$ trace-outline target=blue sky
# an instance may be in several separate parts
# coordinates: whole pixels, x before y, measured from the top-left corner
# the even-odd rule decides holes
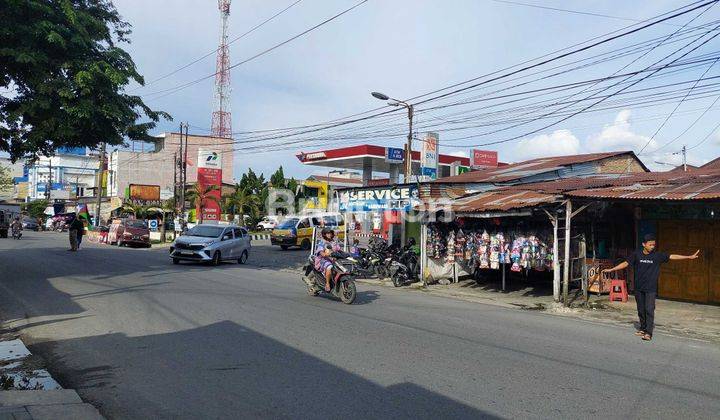
[[[297,40],[231,71],[233,131],[264,129],[318,123],[383,105],[368,93],[377,90],[402,99],[497,70],[632,24],[629,20],[582,15],[486,0],[371,0],[351,12]],[[716,97],[684,102],[653,140],[649,140],[675,104],[646,108],[625,108],[580,115],[548,129],[496,146],[502,161],[516,161],[537,156],[624,149],[637,151],[649,142],[648,152],[683,132]],[[115,5],[125,20],[133,25],[132,43],[126,47],[149,82],[213,50],[217,46],[219,18],[215,0],[116,0]],[[292,36],[353,5],[357,0],[303,0],[279,17],[230,47],[231,64],[242,60]],[[158,131],[177,130],[178,121],[188,121],[199,135],[211,125],[213,83],[210,79],[165,97],[146,96],[148,105],[171,113],[176,121],[161,124]],[[525,3],[610,15],[630,19],[645,19],[687,3],[675,1],[594,1],[524,0]],[[235,160],[236,176],[250,167],[267,174],[283,163],[287,175],[305,176],[314,171],[297,163],[294,152],[319,149],[313,145],[263,153],[244,151],[241,143]],[[234,0],[231,8],[230,37],[236,36],[291,4],[295,0]],[[648,165],[661,169],[659,162],[679,163],[679,155],[673,155],[683,144],[694,145],[713,129],[720,113],[719,104],[668,148],[642,156]],[[215,72],[214,55],[178,73],[134,92],[145,94],[167,89]],[[627,60],[597,66],[570,77],[553,80],[557,84],[607,75],[618,70]],[[482,136],[452,143],[457,147],[443,146],[443,139],[459,136],[440,131],[441,152],[463,154],[470,145],[503,138],[499,136]],[[716,134],[689,153],[690,163],[700,164],[719,155]],[[672,25],[660,25],[611,46],[615,48],[670,33],[678,28]],[[698,78],[708,67],[700,67],[696,71],[669,78],[667,82]],[[720,6],[692,22],[697,25],[719,18]],[[386,145],[401,145],[402,135],[368,142]],[[712,41],[697,54],[717,50],[718,41]],[[422,114],[417,123],[431,124],[434,117]],[[710,69],[705,77],[718,76],[720,65]],[[681,26],[694,15],[689,15],[672,22]],[[521,128],[507,134],[523,134]],[[473,131],[460,132],[469,137]]]

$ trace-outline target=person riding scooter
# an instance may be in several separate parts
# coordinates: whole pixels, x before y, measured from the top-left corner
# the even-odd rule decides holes
[[[322,229],[321,233],[321,237],[316,243],[314,268],[319,272],[323,274],[325,278],[325,291],[329,292],[331,288],[332,267],[331,254],[341,249],[339,244],[335,239],[335,233],[333,229],[327,227]]]
[[[18,238],[22,236],[22,233],[21,233],[23,229],[22,224],[19,217],[15,217],[13,221],[10,226],[12,234],[14,238]]]

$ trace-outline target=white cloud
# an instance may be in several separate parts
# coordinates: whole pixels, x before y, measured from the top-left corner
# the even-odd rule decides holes
[[[605,126],[599,134],[589,136],[585,144],[585,149],[589,152],[618,151],[623,150],[631,150],[637,153],[642,149],[647,150],[653,150],[659,146],[655,139],[651,140],[648,136],[641,135],[632,131],[631,126],[631,112],[628,108],[618,113],[613,124]]]
[[[580,141],[568,130],[557,130],[549,135],[544,134],[521,140],[518,144],[512,160],[517,161],[526,160],[540,157],[570,155],[581,153],[581,148]]]

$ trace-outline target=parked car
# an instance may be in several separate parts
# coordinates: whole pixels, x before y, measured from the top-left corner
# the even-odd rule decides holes
[[[266,216],[256,225],[256,229],[259,231],[267,230],[271,230],[275,228],[277,226],[278,222],[278,218],[275,216]]]
[[[208,262],[214,265],[218,265],[223,261],[234,260],[243,265],[249,257],[251,246],[250,237],[246,229],[235,225],[220,225],[200,224],[191,228],[183,235],[177,238],[170,248],[170,256],[174,264],[178,264],[181,260],[190,261]]]
[[[111,222],[108,233],[108,242],[111,244],[117,244],[118,246],[131,245],[146,247],[151,247],[150,236],[150,231],[145,221],[136,219],[116,219]]]
[[[22,224],[24,230],[40,231],[40,225],[35,218],[27,217],[23,219]]]

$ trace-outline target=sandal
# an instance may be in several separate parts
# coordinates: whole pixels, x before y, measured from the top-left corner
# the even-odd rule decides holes
[[[637,336],[641,337],[645,335],[646,333],[645,331],[641,330],[637,330],[634,334]]]
[[[326,285],[324,289],[326,291],[324,292],[329,292],[331,291],[331,287]]]
[[[645,333],[642,337],[641,336],[642,340],[647,341],[651,341],[652,339],[652,335],[646,333],[646,335]]]

